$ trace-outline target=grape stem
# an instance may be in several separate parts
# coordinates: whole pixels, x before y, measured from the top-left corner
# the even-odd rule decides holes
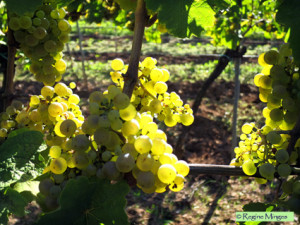
[[[150,93],[144,86],[140,81],[139,84],[146,94],[148,94],[151,98],[155,100],[156,99],[158,99]]]
[[[138,0],[137,5],[137,7],[135,13],[135,19],[134,34],[133,38],[132,47],[129,63],[128,69],[125,75],[124,76],[124,84],[123,93],[127,94],[130,99],[132,94],[132,93],[136,84],[138,80],[138,70],[139,60],[141,52],[142,43],[143,39],[144,31],[146,23],[146,17],[147,15],[146,8],[144,0]]]

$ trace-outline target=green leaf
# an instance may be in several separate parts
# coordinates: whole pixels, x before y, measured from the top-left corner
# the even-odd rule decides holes
[[[7,189],[0,191],[0,200],[1,198],[0,205],[0,224],[7,224],[8,216],[9,214],[13,214],[17,216],[24,216],[25,214],[25,206],[29,203],[22,196],[19,192],[16,191],[11,188],[7,188]]]
[[[293,55],[296,63],[300,64],[300,41],[299,43],[300,37],[300,7],[299,0],[284,0],[280,6],[278,7],[278,11],[276,15],[276,19],[278,23],[282,23],[284,25],[288,28],[290,28],[290,34],[289,39],[290,47],[291,47],[293,51]]]
[[[43,134],[37,131],[27,131],[7,139],[0,147],[0,176],[1,180],[0,185],[0,189],[4,188],[17,181],[21,182],[29,180],[36,177],[41,174],[46,164],[42,161],[40,161],[39,153],[47,148],[44,144]]]
[[[74,1],[75,3],[75,0],[58,0],[56,1],[59,7],[61,7],[68,6],[68,5],[73,3]],[[76,2],[80,3],[79,4],[83,2],[85,2],[85,0],[76,0]]]
[[[40,225],[52,225],[54,220],[56,225],[72,225],[76,224],[81,225],[85,224],[92,225],[98,225],[102,223],[106,225],[115,224],[120,224],[124,225],[128,224],[128,219],[124,210],[126,203],[125,195],[128,193],[129,189],[128,184],[123,181],[115,184],[110,184],[110,182],[106,180],[102,180],[98,179],[94,181],[89,181],[87,177],[82,177],[75,180],[70,180],[62,192],[59,200],[60,206],[58,209],[41,217],[37,224]]]
[[[42,5],[43,0],[6,0],[6,3],[8,11],[13,12],[19,15],[22,15],[27,12],[33,12],[41,5]]]
[[[207,0],[207,2],[215,12],[226,9],[227,8],[230,6],[230,1],[228,0]]]
[[[210,5],[206,1],[202,0],[195,1],[193,0],[163,0],[165,1],[157,0],[146,0],[146,4],[147,8],[153,11],[158,13],[158,18],[161,24],[165,24],[169,32],[175,36],[183,38],[185,37],[189,37],[193,35],[200,36],[201,33],[205,28],[213,26],[214,18],[214,12]]]
[[[8,134],[8,138],[14,137],[15,136],[24,132],[29,131],[29,129],[25,127],[23,128],[21,128],[13,131]]]

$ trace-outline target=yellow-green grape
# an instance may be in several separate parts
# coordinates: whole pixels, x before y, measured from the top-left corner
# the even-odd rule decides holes
[[[272,180],[274,178],[275,168],[272,164],[268,163],[266,163],[262,165],[259,168],[259,172],[261,176],[269,180]]]
[[[289,158],[289,154],[285,149],[281,149],[277,151],[275,155],[275,157],[277,161],[277,162],[281,163],[285,163],[288,162]]]
[[[81,152],[77,152],[73,155],[75,156],[72,158],[74,166],[79,169],[85,169],[89,164],[89,160],[87,156],[87,154]],[[70,164],[72,164],[71,162]]]
[[[49,86],[44,86],[41,90],[41,95],[46,99],[51,99],[53,96],[55,92],[53,87]]]
[[[166,143],[163,139],[159,138],[155,138],[153,139],[152,140],[152,146],[151,151],[153,155],[159,155],[163,154],[166,148]]]
[[[187,176],[190,170],[188,163],[183,160],[181,160],[177,161],[174,165],[174,169],[175,168],[178,174],[180,174],[185,177],[186,176]]]
[[[125,94],[124,93],[120,93],[116,95],[115,95],[113,99],[114,106],[118,109],[124,109],[129,106],[130,102],[130,101],[129,97]]]
[[[279,57],[279,52],[275,50],[271,50],[265,53],[263,58],[265,62],[266,63],[270,65],[274,65],[277,64]]]
[[[40,112],[36,109],[35,109],[31,111],[29,116],[30,120],[36,123],[42,120],[42,118]]]
[[[157,62],[156,59],[155,59],[151,57],[147,57],[143,60],[142,65],[147,68],[152,69],[154,68]]]
[[[57,70],[58,71],[61,73],[64,73],[66,69],[66,62],[62,59],[59,60],[55,62],[55,67]]]
[[[91,143],[88,137],[82,134],[81,134],[79,135],[78,135],[73,138],[72,137],[72,141],[71,145],[73,150],[83,152],[87,150],[90,146]]]
[[[66,84],[62,83],[58,83],[54,86],[54,90],[57,95],[61,97],[67,96],[69,95],[68,92],[68,88]]]
[[[167,153],[163,153],[163,154],[159,156],[159,160],[160,164],[171,164],[173,163],[171,154]]]
[[[30,105],[38,105],[40,102],[40,100],[39,96],[35,95],[34,95],[30,97]]]
[[[110,160],[112,157],[112,153],[109,151],[104,151],[101,155],[102,160],[106,162]]]
[[[58,25],[57,23],[59,30],[60,30],[64,32],[64,31],[68,31],[70,29],[70,25],[68,21],[64,19],[60,19],[62,20],[59,20]]]
[[[159,168],[162,164],[158,161],[156,160],[154,160],[154,162],[150,171],[154,174],[156,175]]]
[[[185,126],[189,126],[194,122],[194,118],[193,114],[187,113],[183,114],[180,115],[180,120],[183,125]]]
[[[109,132],[109,137],[108,141],[105,146],[109,149],[113,149],[112,150],[116,148],[119,144],[120,145],[121,140],[120,139],[119,135],[116,133],[112,131]]]
[[[91,93],[89,97],[89,101],[90,103],[93,102],[97,103],[101,103],[105,97],[104,96],[100,91],[95,91]]]
[[[134,146],[137,152],[141,153],[139,154],[147,153],[151,150],[152,146],[152,141],[149,137],[145,135],[140,135],[142,136],[137,137],[134,143]]]
[[[155,178],[154,174],[149,171],[146,172],[142,171],[140,172],[139,172],[136,179],[137,181],[137,183],[140,187],[145,188],[150,188],[154,186],[155,184]]]
[[[174,192],[177,192],[183,189],[184,185],[184,182],[185,180],[183,176],[179,174],[177,174],[175,179],[174,180],[169,186],[170,190]]]
[[[258,87],[260,87],[259,79],[263,76],[265,75],[263,74],[257,74],[256,76],[255,74],[254,80],[254,84]]]
[[[248,160],[244,161],[244,162],[242,166],[243,171],[245,174],[250,176],[255,174],[257,170],[257,169],[253,161],[251,160]]]
[[[154,160],[152,156],[150,155],[152,154],[145,153],[143,154],[141,154],[137,157],[136,164],[139,170],[144,171],[150,171],[153,166],[154,162]]]
[[[166,83],[164,82],[158,81],[160,82],[157,82],[154,86],[154,91],[158,93],[158,94],[162,94],[166,92],[168,89],[168,87]]]
[[[46,196],[50,194],[50,190],[54,185],[53,179],[52,181],[50,178],[46,178],[48,179],[45,179],[41,181],[40,181],[39,185],[39,189],[40,193]]]
[[[123,78],[121,72],[113,71],[115,72],[110,72],[111,79],[114,83],[118,83],[123,80]]]
[[[122,120],[118,119],[117,119],[111,122],[111,129],[115,131],[120,131],[123,125],[123,124]]]
[[[126,121],[128,121],[134,118],[135,117],[137,112],[136,113],[136,108],[131,104],[129,104],[125,109],[121,109],[119,112],[120,114],[120,118]]]
[[[287,164],[280,164],[277,169],[277,171],[279,175],[280,176],[286,178],[291,174],[292,170],[292,168]]]
[[[69,104],[70,103],[73,103],[77,105],[77,103],[78,105],[80,101],[80,97],[76,94],[71,94],[68,99]]]
[[[103,172],[105,176],[106,177],[110,180],[115,180],[119,178],[120,174],[120,173],[116,166],[116,163],[111,161],[106,162],[103,166]]]
[[[142,132],[143,135],[147,135],[149,133],[156,133],[158,129],[158,125],[154,122],[151,122],[147,124],[143,127]]]
[[[155,68],[151,70],[150,75],[151,80],[156,82],[161,80],[163,76],[163,74],[162,70],[158,69],[159,68]]]
[[[167,143],[166,146],[165,153],[170,153],[170,155],[173,151],[173,149],[171,145]]]
[[[163,73],[163,75],[160,79],[160,81],[165,82],[169,80],[170,74],[168,70],[166,69],[161,69],[161,70]]]
[[[274,108],[276,109],[272,109],[270,112],[270,119],[271,119],[276,122],[283,120],[283,117],[284,115],[282,110],[278,108]]]
[[[116,161],[116,165],[117,169],[121,172],[126,173],[131,171],[135,165],[135,161],[133,157],[128,153],[124,153],[120,155],[119,155]]]
[[[112,60],[111,64],[111,68],[116,71],[119,71],[123,69],[124,67],[124,63],[122,59],[118,58],[117,58],[113,60]]]
[[[61,174],[65,172],[67,168],[67,163],[65,159],[61,157],[57,157],[59,158],[52,159],[50,165],[50,169],[52,173],[57,174]]]
[[[131,143],[125,143],[122,147],[122,148],[123,153],[127,153],[131,154],[135,159],[137,157],[139,153],[136,151],[134,145]]]
[[[77,128],[77,126],[75,122],[71,119],[66,119],[68,120],[65,120],[61,123],[60,128],[60,132],[64,135],[68,137],[72,136],[75,132]]]
[[[177,123],[176,119],[173,114],[170,114],[166,116],[164,120],[165,125],[169,127],[172,127],[176,125]]]
[[[271,131],[266,135],[266,139],[272,144],[278,144],[280,143],[282,139],[280,134],[276,133],[276,131]]]
[[[121,129],[124,136],[128,136],[137,134],[138,130],[139,132],[140,127],[138,122],[134,119],[133,119],[129,121],[126,121],[123,125]]]
[[[4,138],[7,137],[7,129],[5,128],[0,128],[0,137]]]
[[[9,21],[8,25],[11,30],[16,31],[20,29],[21,28],[20,25],[20,21],[18,17],[11,17],[9,20]]]
[[[151,122],[153,122],[153,118],[150,114],[146,113],[142,113],[141,116],[139,123],[140,123],[141,128],[143,128],[143,127]]]
[[[160,166],[157,172],[157,175],[161,182],[169,184],[174,181],[174,180],[176,177],[176,170],[173,165],[167,164],[165,164]]]
[[[105,145],[107,144],[110,137],[110,135],[109,130],[108,130],[104,128],[99,128],[95,131],[94,135],[94,139],[98,145]]]
[[[150,106],[150,111],[154,113],[160,113],[162,111],[163,107],[162,102],[157,99],[155,99],[151,101]]]
[[[52,102],[49,106],[48,108],[48,112],[50,116],[54,117],[54,118],[62,114],[64,109],[62,105],[60,103],[56,102]]]
[[[57,158],[61,156],[61,147],[59,146],[51,146],[49,150],[49,156],[53,158]]]
[[[246,123],[241,127],[243,128],[241,128],[243,133],[246,134],[250,134],[252,131],[253,127],[250,123]]]
[[[263,76],[259,79],[258,83],[259,81],[259,86],[262,88],[267,89],[271,89],[272,87],[272,79],[268,76]]]
[[[69,86],[71,89],[75,89],[76,87],[76,83],[74,82],[70,82]]]

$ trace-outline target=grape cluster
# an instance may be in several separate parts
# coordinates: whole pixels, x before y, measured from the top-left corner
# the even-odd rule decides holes
[[[187,163],[178,159],[172,152],[172,146],[167,143],[167,136],[162,130],[158,129],[158,125],[154,121],[154,119],[150,112],[145,112],[137,111],[135,106],[131,103],[127,95],[121,92],[121,89],[112,84],[105,93],[97,92],[93,92],[89,98],[89,107],[91,114],[85,121],[82,126],[82,130],[87,134],[91,135],[92,145],[96,146],[97,153],[100,157],[98,159],[101,166],[97,168],[97,177],[105,177],[111,180],[117,179],[125,173],[131,173],[136,180],[137,186],[147,193],[159,192],[160,193],[166,191],[167,186],[171,191],[178,191],[182,189],[184,185],[184,178],[189,172],[189,168]]]
[[[78,104],[80,100],[79,96],[73,93],[74,83],[70,83],[69,87],[63,83],[57,83],[53,86],[44,86],[41,90],[41,96],[33,95],[30,99],[29,106],[24,108],[21,102],[15,101],[1,115],[1,130],[0,134],[3,139],[7,138],[7,134],[16,128],[25,127],[43,132],[49,152],[50,162],[43,172],[49,174],[48,178],[40,182],[40,204],[47,210],[52,210],[58,207],[58,201],[59,194],[68,180],[80,176],[95,177],[115,181],[123,178],[135,180],[137,186],[147,193],[161,193],[167,190],[178,192],[184,187],[185,177],[189,172],[189,166],[185,161],[177,159],[173,152],[172,146],[167,143],[167,136],[158,126],[157,122],[163,113],[176,114],[182,113],[180,122],[188,126],[193,118],[191,109],[186,105],[182,107],[182,102],[177,94],[170,94],[168,103],[166,103],[166,90],[162,93],[157,86],[155,90],[163,94],[158,94],[139,85],[134,91],[135,95],[130,99],[126,94],[122,93],[123,79],[118,79],[118,86],[112,84],[105,92],[96,91],[91,93],[89,97],[89,115],[85,120]],[[112,62],[113,72],[119,74],[124,68],[123,61],[117,59]],[[164,81],[156,81],[155,84],[161,84],[167,88]],[[142,98],[147,98],[148,104],[141,104]],[[151,79],[142,82],[147,86],[149,82],[153,83]],[[147,57],[143,64],[148,60],[157,61]],[[153,104],[158,101],[159,107]],[[158,96],[153,100],[152,95]],[[172,101],[181,103],[173,104]]]
[[[259,64],[263,66],[262,72],[254,77],[254,84],[259,87],[259,99],[267,104],[262,113],[265,118],[265,126],[259,128],[253,123],[245,123],[242,127],[242,132],[240,139],[239,146],[234,149],[236,156],[230,164],[236,166],[241,166],[246,175],[253,175],[258,172],[262,178],[256,178],[258,183],[265,183],[269,180],[273,180],[276,172],[279,177],[288,180],[283,182],[282,189],[286,196],[290,195],[286,203],[289,208],[296,211],[295,204],[300,204],[300,181],[298,176],[290,176],[292,172],[291,165],[295,165],[299,156],[300,143],[300,139],[296,142],[294,150],[289,154],[287,150],[290,139],[290,135],[288,131],[292,130],[299,118],[300,112],[300,89],[299,68],[294,62],[292,56],[292,52],[288,44],[284,44],[279,51],[271,50],[260,55],[258,60]]]
[[[71,30],[71,27],[69,23],[65,18],[66,12],[64,8],[60,8],[58,9],[54,3],[48,0],[44,0],[44,2],[34,13],[26,13],[23,15],[19,15],[12,13],[9,16],[9,21],[8,26],[13,32],[16,41],[20,44],[20,48],[31,61],[30,70],[35,76],[36,80],[42,82],[46,85],[53,86],[57,82],[61,80],[62,76],[66,69],[66,64],[62,57],[63,56],[62,52],[64,48],[64,43],[69,42],[69,34]]]
[[[147,56],[139,65],[138,77],[139,77],[138,83],[135,88],[130,102],[141,112],[150,112],[152,116],[165,123],[168,127],[172,127],[181,122],[183,125],[188,126],[192,124],[194,120],[193,112],[188,104],[184,104],[179,95],[174,92],[167,92],[169,86],[165,83],[169,80],[170,75],[168,70],[164,69],[160,69],[156,67],[157,60]],[[112,81],[122,88],[124,83],[123,76],[126,72],[127,68],[121,59],[114,59],[111,64],[113,71],[110,73]]]
[[[25,108],[22,102],[14,100],[11,105],[6,108],[6,111],[0,114],[0,136],[2,141],[4,141],[12,130],[20,128],[26,128],[39,131],[45,134],[46,143],[50,146],[57,144],[60,145],[65,142],[67,138],[78,132],[84,120],[81,110],[78,105],[80,99],[78,95],[73,93],[72,89],[63,83],[57,83],[54,87],[48,86],[44,86],[41,90],[41,95],[32,95],[30,98],[29,106]],[[71,88],[75,88],[75,83],[70,83]]]

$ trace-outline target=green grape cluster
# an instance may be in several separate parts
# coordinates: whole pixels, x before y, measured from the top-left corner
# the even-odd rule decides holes
[[[189,166],[185,161],[177,159],[173,152],[172,146],[167,143],[167,135],[159,128],[157,123],[163,114],[173,115],[181,113],[180,120],[175,121],[188,125],[192,123],[193,118],[191,109],[186,105],[182,106],[182,102],[177,94],[170,94],[169,103],[165,102],[167,86],[163,81],[156,81],[155,84],[163,84],[164,90],[159,92],[160,85],[154,89],[162,94],[151,92],[140,84],[135,90],[133,98],[129,98],[126,94],[122,93],[123,82],[120,78],[117,86],[112,84],[105,92],[95,91],[89,95],[89,115],[85,119],[78,105],[80,101],[79,96],[73,93],[72,89],[76,87],[75,83],[70,83],[69,87],[63,83],[59,82],[52,86],[48,84],[41,89],[41,95],[32,95],[27,108],[20,101],[14,101],[0,116],[0,140],[5,140],[10,132],[15,129],[24,127],[42,132],[48,147],[49,163],[42,173],[50,175],[46,179],[41,181],[40,186],[39,203],[47,210],[52,210],[58,207],[58,196],[68,180],[80,176],[94,177],[116,181],[128,176],[135,180],[137,186],[147,193],[161,193],[167,190],[178,192],[184,187],[185,179],[189,172]],[[116,73],[124,69],[123,61],[118,59],[113,61],[112,66]],[[143,61],[145,65],[144,70],[148,68],[147,60],[153,63],[155,59],[147,58]],[[161,110],[155,110],[153,106],[156,101],[160,102]],[[153,79],[148,78],[142,83],[147,86]],[[141,104],[142,98],[146,98],[149,104]],[[170,100],[181,103],[173,104]],[[140,94],[142,89],[145,94]],[[153,95],[157,96],[152,99]]]
[[[169,80],[170,75],[168,70],[156,68],[157,60],[148,56],[143,61],[139,63],[139,68],[138,75],[139,79],[130,101],[141,112],[150,112],[152,116],[165,123],[168,127],[172,127],[181,122],[183,125],[188,126],[192,124],[194,120],[193,112],[188,104],[183,104],[183,102],[178,94],[174,92],[167,92],[169,86],[165,83]],[[127,67],[121,59],[114,59],[111,64],[113,71],[110,73],[112,81],[122,88],[124,84],[123,75],[127,72]]]
[[[20,44],[20,48],[31,61],[30,70],[35,76],[36,80],[42,82],[46,85],[53,86],[57,82],[61,80],[62,76],[66,69],[66,64],[62,57],[63,56],[62,52],[64,48],[64,43],[69,42],[69,34],[71,30],[71,27],[68,21],[64,19],[67,13],[64,8],[58,8],[52,1],[45,0],[41,6],[33,13],[26,13],[23,15],[19,15],[12,13],[9,16],[8,26],[13,32],[15,40]]]
[[[300,182],[298,176],[291,176],[292,172],[291,165],[296,165],[297,159],[299,157],[300,139],[297,140],[295,147],[290,154],[287,150],[289,144],[290,138],[288,131],[293,129],[300,116],[300,91],[299,68],[294,62],[292,56],[292,52],[288,44],[284,44],[279,51],[271,50],[260,55],[258,60],[259,64],[263,66],[262,72],[254,77],[254,84],[259,87],[259,99],[267,104],[262,113],[265,118],[265,126],[259,128],[253,123],[246,123],[242,126],[239,145],[235,150],[236,157],[231,161],[231,165],[237,166],[241,166],[245,174],[250,176],[259,173],[262,178],[256,178],[257,183],[265,183],[269,180],[273,180],[275,175],[288,180],[283,182],[282,189],[288,199],[285,203],[292,210],[297,211],[294,205],[300,204]]]

